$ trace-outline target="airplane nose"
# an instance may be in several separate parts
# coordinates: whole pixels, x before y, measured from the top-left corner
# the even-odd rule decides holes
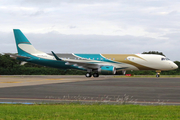
[[[172,61],[169,63],[172,70],[177,69],[179,67]]]
[[[173,67],[175,69],[179,68],[178,67],[174,62]]]

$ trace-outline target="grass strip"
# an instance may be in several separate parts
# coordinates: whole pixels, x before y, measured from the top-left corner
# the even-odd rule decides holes
[[[67,104],[47,105],[43,105],[45,104],[39,105],[16,105],[0,104],[0,120],[17,120],[21,119],[26,120],[45,120],[43,119],[54,120],[56,119],[61,120],[68,120],[72,119],[81,120],[157,120],[179,120],[180,118],[180,106],[151,106],[131,105],[101,105],[97,104],[91,105],[71,104]]]

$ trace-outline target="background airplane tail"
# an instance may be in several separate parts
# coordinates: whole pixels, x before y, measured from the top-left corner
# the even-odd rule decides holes
[[[22,30],[17,29],[13,29],[15,39],[18,53],[18,55],[23,56],[29,57],[30,55],[35,54],[42,54],[43,52],[36,50],[25,36],[21,31]]]

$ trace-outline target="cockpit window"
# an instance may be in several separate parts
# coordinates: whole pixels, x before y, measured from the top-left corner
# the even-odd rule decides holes
[[[167,60],[171,60],[168,58],[161,58],[162,61]]]
[[[166,59],[165,58],[161,58],[162,61]]]

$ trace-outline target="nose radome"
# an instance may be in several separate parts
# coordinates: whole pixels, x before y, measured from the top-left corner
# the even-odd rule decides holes
[[[173,64],[173,68],[176,69],[179,67],[174,63]]]
[[[172,61],[169,62],[169,63],[172,70],[177,69],[179,67]]]
[[[171,63],[170,64],[173,69],[177,69],[179,67],[173,62]]]

